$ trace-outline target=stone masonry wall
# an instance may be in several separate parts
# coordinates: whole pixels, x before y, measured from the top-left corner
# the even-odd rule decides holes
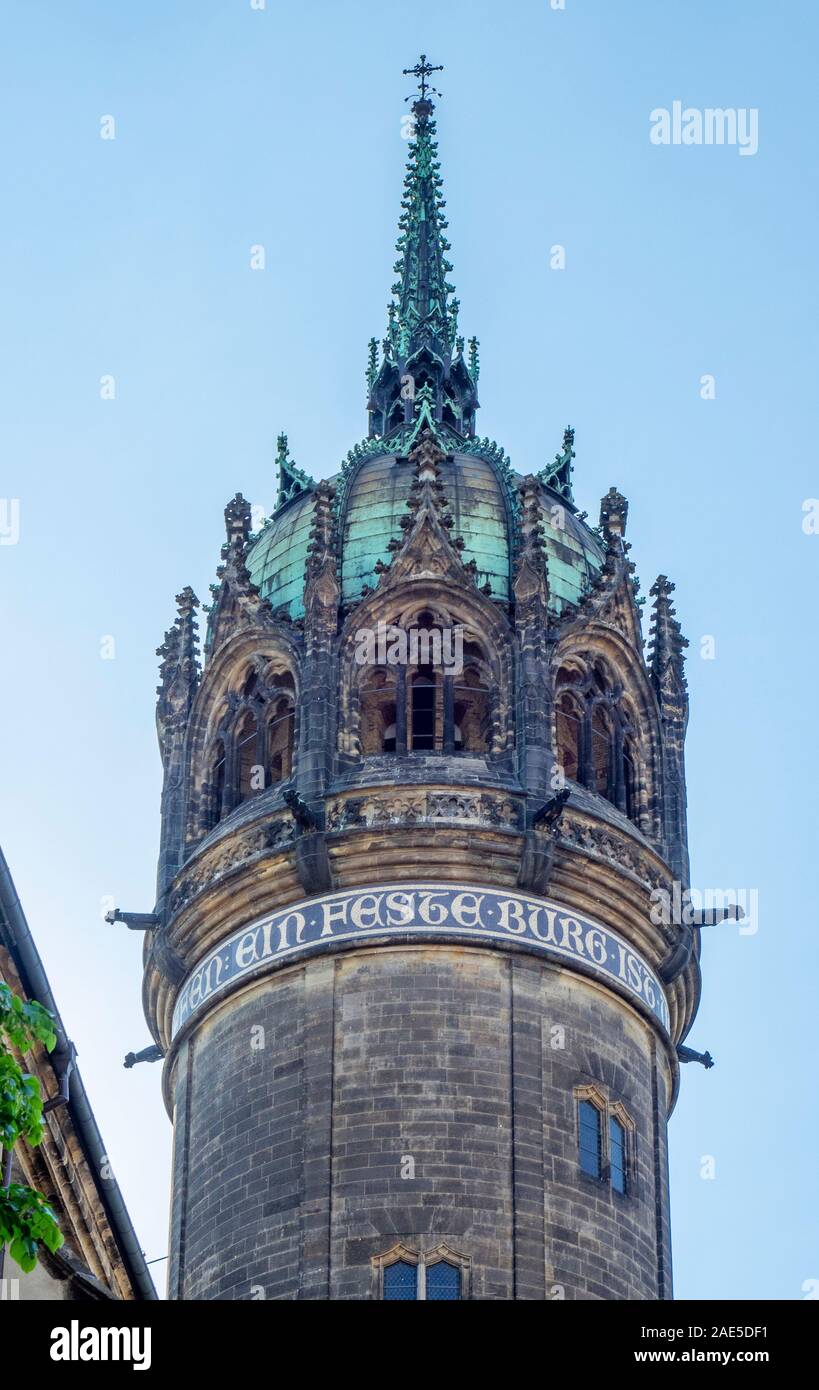
[[[181,1046],[175,1070],[175,1144],[169,1296],[190,1299],[297,1298],[366,1299],[380,1296],[373,1260],[399,1243],[427,1252],[444,1243],[470,1261],[469,1297],[480,1299],[670,1298],[665,1118],[669,1085],[662,1051],[648,1026],[616,996],[571,973],[522,954],[442,946],[367,949],[323,958],[273,975],[219,1005]],[[624,1108],[634,1125],[632,1187],[625,1197],[578,1171],[576,1088],[587,1086]]]

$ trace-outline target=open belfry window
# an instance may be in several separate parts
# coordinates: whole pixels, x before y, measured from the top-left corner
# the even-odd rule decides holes
[[[575,1088],[578,1161],[580,1171],[595,1180],[608,1182],[614,1191],[626,1196],[630,1192],[634,1160],[634,1124],[621,1102],[610,1102],[596,1086],[587,1085]]]
[[[376,1283],[375,1296],[385,1301],[448,1301],[466,1298],[469,1293],[469,1259],[443,1245],[430,1252],[423,1253],[398,1245],[372,1261]]]
[[[219,725],[208,756],[209,771],[206,806],[206,829],[210,829],[239,804],[291,776],[293,769],[295,726],[295,684],[289,672],[271,672],[262,677],[253,670],[246,678],[239,694],[233,696]]]
[[[633,821],[639,822],[639,771],[638,746],[633,718],[621,687],[603,662],[586,655],[585,659],[576,658],[561,667],[557,675],[555,691],[555,727],[557,760],[566,778],[579,783],[608,800]]]
[[[391,664],[391,654],[378,665],[365,667],[359,684],[361,756],[383,753],[407,754],[417,752],[458,753],[462,752],[485,753],[490,750],[490,724],[492,677],[487,660],[477,644],[465,642],[460,653],[461,661],[450,660],[455,650],[451,632],[445,632],[429,613],[421,613],[409,626],[387,625],[390,633],[403,633],[400,640],[391,635],[386,645],[405,646],[409,659]]]

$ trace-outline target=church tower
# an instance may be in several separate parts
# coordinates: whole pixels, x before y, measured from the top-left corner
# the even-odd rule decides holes
[[[628,502],[612,486],[593,526],[574,501],[574,432],[568,428],[553,462],[535,458],[516,471],[500,445],[478,436],[479,344],[459,334],[429,75],[435,70],[422,57],[401,212],[396,271],[384,343],[370,342],[366,433],[333,477],[316,482],[293,462],[287,437],[278,439],[279,498],[261,530],[252,534],[250,505],[238,493],[225,509],[226,539],[207,607],[185,588],[163,646],[157,717],[164,776],[157,904],[146,934],[144,1004],[154,1038],[164,1057],[164,1096],[175,1128],[169,1297],[189,1299],[667,1299],[672,1297],[666,1131],[700,989],[699,931],[656,910],[688,888],[684,739],[688,714],[683,639],[664,575],[654,584],[647,646],[627,534]]]

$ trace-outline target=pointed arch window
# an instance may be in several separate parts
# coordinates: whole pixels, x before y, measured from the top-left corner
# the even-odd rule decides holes
[[[609,1118],[609,1163],[612,1188],[624,1195],[627,1190],[627,1133],[625,1127],[616,1116],[612,1115]]]
[[[411,1264],[405,1260],[398,1260],[384,1269],[383,1282],[383,1300],[416,1300],[418,1296],[418,1269],[417,1264]]]
[[[581,1173],[592,1179],[610,1185],[611,1189],[622,1196],[630,1195],[635,1157],[635,1129],[633,1121],[621,1101],[611,1101],[594,1083],[576,1087],[578,1165]]]
[[[582,1099],[578,1107],[578,1123],[579,1157],[581,1170],[592,1178],[600,1179],[602,1175],[602,1115],[600,1107],[591,1100]]]
[[[362,756],[384,753],[441,752],[445,754],[463,752],[488,753],[492,746],[492,704],[490,667],[479,646],[462,642],[459,629],[447,630],[438,626],[430,613],[422,612],[414,624],[405,629],[393,627],[392,631],[404,634],[404,650],[409,659],[392,665],[365,668],[359,688],[359,745]],[[387,661],[394,659],[388,646]]]
[[[210,771],[207,779],[208,797],[198,822],[203,832],[207,832],[238,805],[276,783],[291,777],[293,770],[296,711],[294,677],[287,671],[273,674],[262,659],[258,668],[248,672],[238,686],[238,691],[226,699],[216,737],[205,759]]]
[[[559,669],[555,689],[555,740],[557,760],[566,778],[578,782],[609,801],[636,823],[640,824],[640,814],[638,745],[633,723],[622,697],[622,691],[601,661],[588,666],[577,657],[577,663]]]
[[[398,1244],[384,1254],[373,1258],[374,1296],[385,1301],[452,1301],[469,1298],[470,1259],[444,1245],[423,1253]]]
[[[426,1268],[426,1296],[428,1301],[442,1301],[457,1300],[462,1297],[462,1272],[460,1267],[444,1259],[440,1259]]]

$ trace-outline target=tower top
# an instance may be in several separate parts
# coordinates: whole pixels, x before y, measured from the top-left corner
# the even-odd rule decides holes
[[[414,67],[403,70],[403,74],[416,76],[419,80],[419,89],[421,101],[427,103],[427,89],[437,96],[442,96],[438,90],[428,85],[426,80],[428,76],[435,72],[444,70],[443,65],[434,65],[428,64],[426,55],[422,54]],[[404,100],[414,99],[413,93]]]

